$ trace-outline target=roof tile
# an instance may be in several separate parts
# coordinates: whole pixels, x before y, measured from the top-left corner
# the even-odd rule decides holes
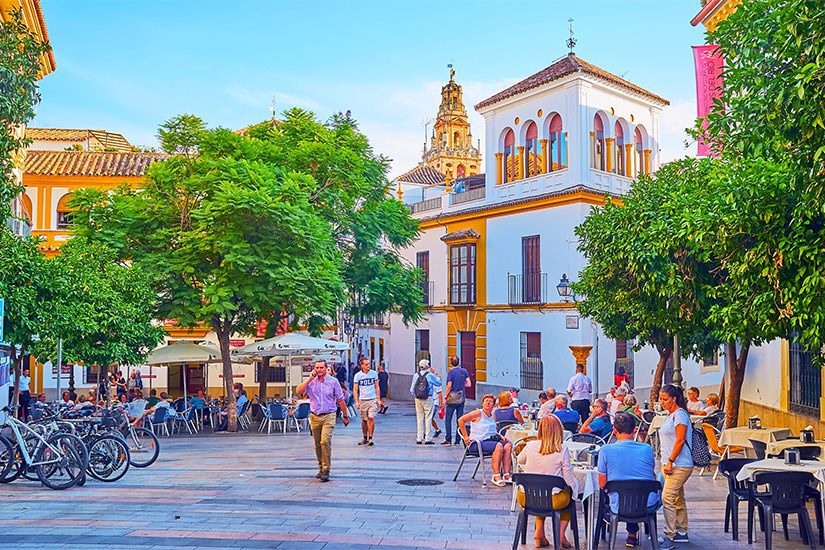
[[[152,162],[166,160],[170,156],[162,153],[120,152],[55,151],[41,151],[31,150],[26,153],[23,174],[70,176],[108,176],[141,177]]]
[[[422,163],[411,170],[394,179],[396,181],[400,181],[408,183],[435,185],[443,184],[445,180],[445,176],[437,170]]]

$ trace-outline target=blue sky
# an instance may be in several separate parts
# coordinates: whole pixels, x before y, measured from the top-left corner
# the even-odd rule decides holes
[[[308,108],[324,119],[334,112],[350,109],[377,151],[393,159],[392,174],[399,174],[419,161],[424,132],[422,121],[435,115],[440,87],[448,76],[446,63],[454,63],[472,119],[474,136],[483,138],[483,123],[471,105],[548,65],[566,52],[567,20],[573,17],[578,56],[669,99],[673,105],[662,116],[662,159],[666,160],[685,155],[683,130],[695,117],[695,89],[690,45],[703,43],[703,32],[688,23],[700,8],[699,0],[589,0],[499,1],[473,0],[433,1],[369,0],[349,2],[221,0],[41,0],[58,68],[41,83],[42,100],[34,126],[96,128],[121,132],[134,144],[154,146],[157,125],[182,111],[197,114],[213,125],[237,128],[268,118],[273,96],[279,111],[294,106]]]

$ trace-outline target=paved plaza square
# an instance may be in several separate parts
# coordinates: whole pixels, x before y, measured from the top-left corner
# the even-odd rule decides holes
[[[332,481],[324,484],[313,478],[317,470],[311,438],[307,433],[179,436],[161,439],[162,449],[158,462],[147,469],[132,468],[121,481],[110,484],[90,481],[83,487],[60,491],[47,490],[38,483],[17,481],[0,487],[0,548],[197,548],[461,548],[474,549],[511,547],[516,515],[509,512],[511,490],[469,480],[472,468],[466,466],[458,482],[451,481],[462,450],[456,447],[415,445],[414,409],[410,404],[395,402],[378,421],[375,447],[359,447],[360,429],[358,419],[345,429],[339,422],[334,435]],[[709,474],[699,477],[697,472],[687,485],[691,543],[684,548],[744,548],[744,518],[741,523],[743,542],[734,543],[722,527],[726,482],[721,478],[714,482]],[[791,518],[791,542],[775,536],[776,548],[801,547],[795,520]],[[410,488],[397,483],[404,479],[439,479],[443,485]],[[753,548],[765,545],[761,535]]]

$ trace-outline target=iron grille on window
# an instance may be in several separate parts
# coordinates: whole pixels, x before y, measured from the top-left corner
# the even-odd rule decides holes
[[[88,365],[84,367],[84,384],[98,384],[99,369],[98,365]],[[106,373],[104,372],[101,376],[105,377]],[[101,378],[102,381],[105,378]]]
[[[429,330],[425,329],[417,329],[415,333],[415,357],[413,370],[418,371],[418,362],[423,359],[430,360],[429,339]]]
[[[790,385],[789,407],[791,411],[818,418],[820,414],[821,384],[820,368],[813,364],[813,353],[800,345],[796,338],[789,340],[789,363]]]
[[[533,332],[520,332],[520,384],[522,389],[539,390],[543,390],[543,365],[541,359],[541,334]]]
[[[285,373],[286,369],[285,366],[269,365],[268,371],[267,382],[279,382],[283,383],[286,382],[286,377]],[[262,367],[262,362],[255,362],[255,383],[260,383],[260,374]]]

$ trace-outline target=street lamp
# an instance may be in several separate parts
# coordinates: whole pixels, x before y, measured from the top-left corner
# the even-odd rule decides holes
[[[562,297],[565,302],[569,300],[568,299],[572,294],[572,288],[568,279],[565,272],[559,282],[561,283],[556,286],[559,296]]]

